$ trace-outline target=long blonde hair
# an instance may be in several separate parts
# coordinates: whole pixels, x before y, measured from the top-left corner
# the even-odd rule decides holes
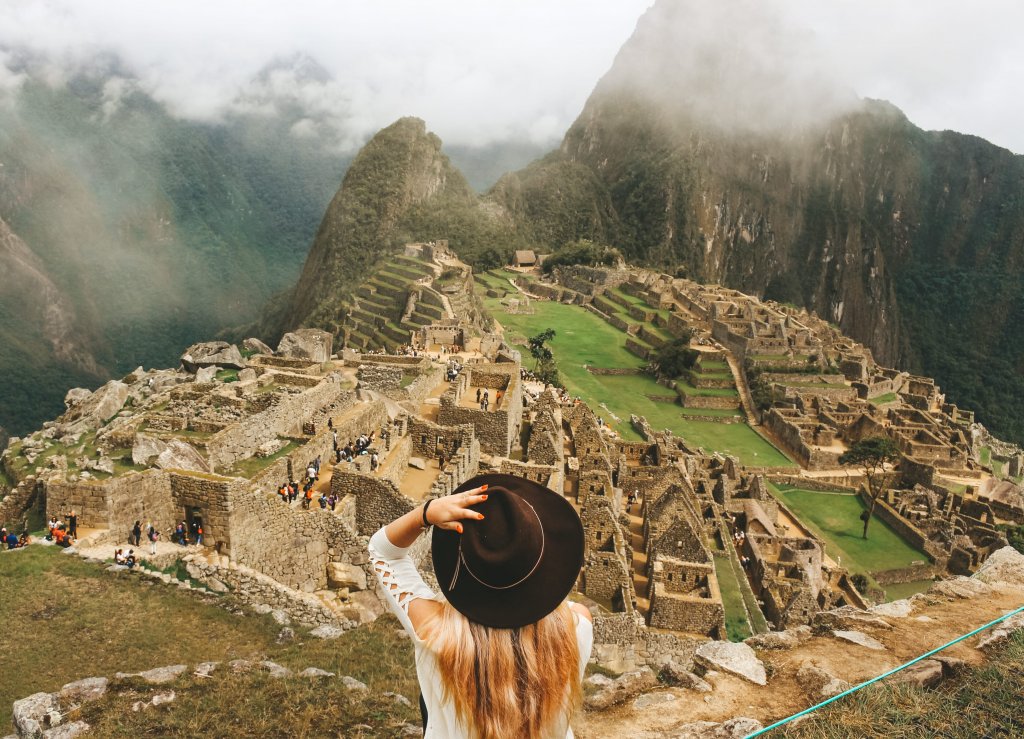
[[[545,737],[565,734],[569,720],[581,704],[582,694],[579,676],[579,653],[572,610],[565,603],[536,623],[513,629],[490,628],[471,621],[445,602],[442,609],[425,626],[427,647],[434,653],[442,679],[444,698],[453,702],[459,721],[478,739],[506,739],[510,737]]]

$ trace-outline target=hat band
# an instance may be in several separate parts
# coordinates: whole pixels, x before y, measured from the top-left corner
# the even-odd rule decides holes
[[[473,573],[465,559],[462,550],[462,538],[459,539],[458,554],[454,573],[448,588],[449,592],[455,589],[460,571],[463,567],[476,581],[488,588],[495,590],[508,590],[521,584],[534,574],[542,561],[545,547],[545,536],[544,529],[539,516],[533,506],[527,501],[523,500],[534,514],[541,532],[541,547],[536,561],[530,571],[519,580],[508,585],[500,586],[489,583]]]

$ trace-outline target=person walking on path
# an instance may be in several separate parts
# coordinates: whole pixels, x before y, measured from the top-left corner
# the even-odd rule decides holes
[[[141,521],[136,520],[133,527],[130,538],[129,543],[134,546],[138,547],[140,544],[142,532]]]
[[[379,530],[369,539],[369,556],[384,599],[413,641],[425,737],[573,737],[569,723],[582,702],[581,682],[594,643],[591,615],[583,605],[567,602],[583,563],[583,529],[578,515],[566,499],[529,480],[507,475],[487,474],[469,479],[451,495],[428,500]],[[423,581],[409,552],[421,534],[431,527],[431,558],[441,593],[437,594]]]
[[[74,539],[77,539],[77,515],[74,509],[72,510],[66,519],[68,524],[67,531],[68,535]]]
[[[149,534],[150,544],[150,555],[152,556],[156,555],[157,545],[160,535],[159,531],[152,527]]]

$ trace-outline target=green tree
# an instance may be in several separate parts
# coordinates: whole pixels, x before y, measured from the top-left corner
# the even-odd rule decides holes
[[[855,443],[839,457],[839,465],[859,467],[864,473],[870,502],[868,509],[861,514],[863,525],[863,538],[867,539],[868,526],[879,498],[886,488],[885,474],[885,465],[897,463],[901,455],[895,442],[887,436],[879,435],[865,438]]]
[[[684,335],[669,342],[660,347],[650,362],[649,368],[653,374],[659,375],[670,380],[678,378],[687,370],[693,367],[700,354],[697,350],[690,348],[689,344],[692,334],[692,330],[687,329]]]
[[[551,362],[553,359],[553,355],[549,347],[546,346],[546,342],[550,341],[556,334],[555,329],[549,328],[528,339],[528,344],[531,356],[535,359],[535,364],[534,369],[536,371],[542,362]]]

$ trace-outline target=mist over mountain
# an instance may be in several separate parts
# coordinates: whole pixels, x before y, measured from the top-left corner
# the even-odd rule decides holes
[[[95,385],[141,364],[170,365],[185,345],[251,319],[267,297],[293,283],[321,215],[346,166],[347,157],[314,141],[290,135],[288,117],[239,113],[217,125],[179,120],[141,91],[108,60],[96,60],[99,68],[52,87],[28,70],[16,93],[4,96],[0,110],[0,326],[0,369],[6,389],[0,398],[0,423],[17,434],[60,411],[65,390],[75,385]]]
[[[1024,396],[1024,158],[970,135],[920,130],[890,103],[854,99],[841,88],[830,88],[827,69],[817,66],[812,40],[803,45],[773,24],[767,4],[740,1],[714,6],[686,0],[660,0],[645,15],[567,133],[559,150],[498,182],[488,196],[515,222],[517,235],[547,248],[581,237],[615,244],[632,260],[780,300],[808,306],[872,348],[881,361],[935,376],[954,401],[979,410],[982,421],[999,433],[1024,439],[1024,423],[1019,412]]]

